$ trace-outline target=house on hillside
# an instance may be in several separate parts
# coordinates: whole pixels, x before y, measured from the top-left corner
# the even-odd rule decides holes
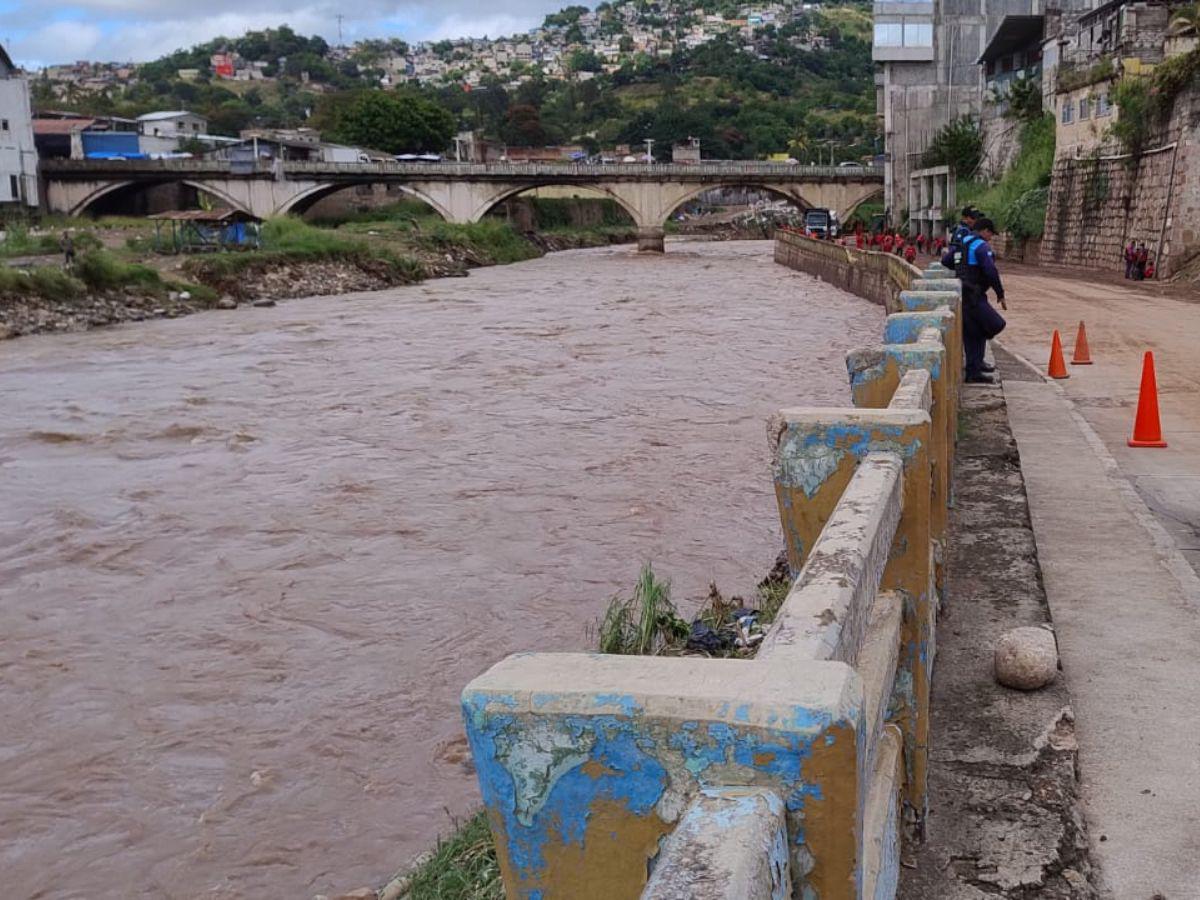
[[[185,111],[162,111],[144,114],[138,117],[139,132],[147,136],[171,138],[184,138],[206,135],[208,130],[208,120],[203,116]]]
[[[32,208],[38,206],[37,157],[32,127],[32,114],[28,83],[23,74],[16,67],[4,49],[0,46],[0,208]]]

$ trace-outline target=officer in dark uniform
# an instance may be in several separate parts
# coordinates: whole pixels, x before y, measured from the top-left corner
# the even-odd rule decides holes
[[[944,266],[956,268],[956,274],[962,282],[963,341],[966,360],[966,383],[994,383],[990,373],[994,368],[986,364],[984,357],[987,341],[1000,333],[1006,327],[1006,320],[988,303],[987,290],[992,288],[1002,308],[1007,309],[1004,290],[994,259],[994,254],[988,242],[994,235],[994,223],[985,217],[977,217],[973,229],[963,240],[961,254],[952,245],[941,261]]]
[[[981,213],[969,205],[962,210],[962,215],[960,222],[952,232],[950,242],[952,244],[957,244],[961,246],[963,242],[972,232],[977,221]]]

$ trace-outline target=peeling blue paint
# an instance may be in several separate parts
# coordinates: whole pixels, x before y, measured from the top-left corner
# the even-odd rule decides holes
[[[816,739],[833,737],[821,733],[831,725],[829,711],[796,706],[787,711],[787,729],[752,727],[753,703],[742,703],[732,707],[732,721],[689,721],[649,724],[640,717],[600,713],[592,715],[513,714],[514,697],[465,693],[462,707],[485,805],[503,822],[506,854],[519,880],[530,884],[529,896],[545,868],[548,845],[582,845],[593,806],[599,800],[613,802],[637,816],[651,815],[668,789],[688,791],[687,785],[670,782],[681,777],[694,781],[693,790],[730,783],[762,784],[778,791],[788,811],[801,813],[808,798],[821,798],[821,787],[804,783],[802,769]],[[595,695],[592,706],[612,706],[641,711],[631,696]],[[548,691],[530,705],[543,708],[556,695]],[[717,784],[706,784],[706,772],[721,768]],[[773,711],[768,718],[776,722],[781,717]]]

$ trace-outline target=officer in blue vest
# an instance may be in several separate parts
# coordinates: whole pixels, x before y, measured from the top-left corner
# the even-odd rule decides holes
[[[955,267],[962,284],[963,339],[966,362],[966,383],[995,383],[990,373],[995,369],[984,361],[986,342],[1000,333],[1006,327],[1006,320],[988,303],[987,290],[992,288],[1002,308],[1007,309],[1004,290],[994,259],[994,254],[988,242],[994,235],[994,222],[983,216],[976,218],[973,230],[963,239],[961,255],[952,246],[942,258],[941,263],[948,267]]]
[[[962,216],[959,223],[953,231],[950,240],[951,244],[961,244],[971,233],[981,213],[969,205],[962,210]]]

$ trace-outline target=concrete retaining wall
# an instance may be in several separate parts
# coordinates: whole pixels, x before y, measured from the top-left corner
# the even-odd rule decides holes
[[[898,297],[899,291],[908,289],[913,281],[921,277],[921,270],[893,254],[853,249],[826,241],[816,240],[786,229],[777,229],[775,236],[775,262],[814,275],[842,289],[882,305],[891,313],[899,310]]]
[[[926,291],[923,280],[872,253],[839,259],[785,238],[783,256],[848,269],[844,278],[910,309],[889,317],[884,344],[847,354],[854,406],[841,409],[784,408],[770,423],[775,486],[795,582],[754,660],[539,653],[510,657],[473,681],[462,694],[466,726],[509,900],[664,898],[886,898],[895,896],[902,834],[920,838],[926,805],[930,673],[935,653],[940,548],[945,536],[948,461],[952,459],[960,348],[956,291]]]

